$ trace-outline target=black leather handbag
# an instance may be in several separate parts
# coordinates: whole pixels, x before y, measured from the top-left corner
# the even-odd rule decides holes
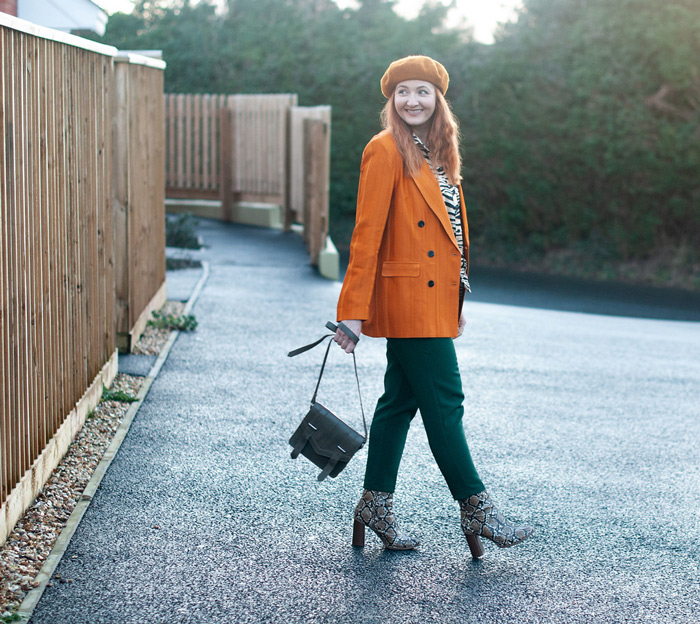
[[[328,476],[335,477],[344,469],[351,458],[365,444],[367,437],[367,426],[361,398],[359,381],[354,351],[352,355],[364,428],[364,436],[353,429],[316,400],[319,387],[332,341],[330,340],[327,347],[309,410],[299,426],[288,441],[293,448],[291,455],[293,459],[301,454],[321,469],[318,480],[322,481]],[[329,321],[325,326],[334,333],[324,336],[315,342],[287,353],[289,357],[293,357],[314,347],[334,335],[339,326],[355,343],[360,339],[342,323],[337,326]]]

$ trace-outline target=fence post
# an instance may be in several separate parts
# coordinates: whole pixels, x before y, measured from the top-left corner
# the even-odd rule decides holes
[[[329,173],[328,152],[326,148],[326,136],[329,129],[328,124],[321,120],[307,119],[304,122],[304,160],[305,182],[304,230],[309,233],[306,240],[312,266],[318,266],[318,255],[325,247],[328,224],[329,192]]]
[[[112,188],[113,210],[114,244],[115,317],[116,334],[122,333],[122,338],[117,340],[118,346],[129,351],[131,345],[124,342],[130,328],[129,291],[128,233],[129,229],[129,173],[128,164],[130,160],[129,121],[129,88],[128,63],[114,62],[114,77],[113,134],[113,181]]]
[[[294,221],[295,212],[292,206],[292,152],[292,105],[286,111],[285,146],[285,179],[283,192],[284,196],[282,211],[282,223],[283,231],[289,231]]]
[[[224,106],[219,110],[219,117],[220,177],[221,216],[223,221],[231,221],[232,185],[232,160],[233,148],[232,144],[233,138],[232,127],[232,112],[228,107]]]

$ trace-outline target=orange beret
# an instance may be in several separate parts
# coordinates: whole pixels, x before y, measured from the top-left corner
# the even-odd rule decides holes
[[[402,58],[391,63],[381,79],[381,89],[384,96],[388,98],[392,95],[397,84],[405,80],[425,80],[436,86],[444,95],[447,90],[449,82],[449,75],[442,64],[427,56],[416,55]]]

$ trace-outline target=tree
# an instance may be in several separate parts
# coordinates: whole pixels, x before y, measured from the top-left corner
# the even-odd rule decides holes
[[[390,62],[408,54],[428,54],[443,61],[451,76],[448,97],[463,127],[464,184],[476,259],[519,263],[570,250],[579,265],[597,265],[607,260],[642,258],[672,244],[686,246],[692,261],[700,242],[700,0],[588,0],[527,0],[517,22],[502,28],[494,45],[475,44],[467,31],[445,29],[446,7],[427,1],[416,20],[406,20],[395,13],[393,0],[363,0],[356,9],[341,9],[331,0],[230,0],[221,15],[208,2],[141,0],[133,14],[111,16],[103,41],[124,48],[161,48],[168,65],[165,78],[167,92],[253,93],[294,91],[302,105],[330,104],[333,109],[331,184],[331,232],[339,247],[347,245],[352,227],[361,152],[368,139],[379,130],[378,114],[384,103],[378,81]]]

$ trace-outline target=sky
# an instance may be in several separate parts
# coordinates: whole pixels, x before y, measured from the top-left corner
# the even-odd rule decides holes
[[[493,32],[499,22],[507,21],[515,17],[515,9],[521,5],[521,0],[457,0],[456,7],[450,12],[449,19],[455,23],[466,18],[467,23],[474,27],[474,35],[477,40],[483,43],[493,43]],[[92,0],[108,13],[123,12],[129,13],[132,9],[134,4],[133,0]],[[423,4],[423,0],[397,0],[397,11],[408,18],[415,17]],[[354,0],[335,0],[337,4],[343,8],[354,4]],[[438,0],[448,5],[450,0]]]

